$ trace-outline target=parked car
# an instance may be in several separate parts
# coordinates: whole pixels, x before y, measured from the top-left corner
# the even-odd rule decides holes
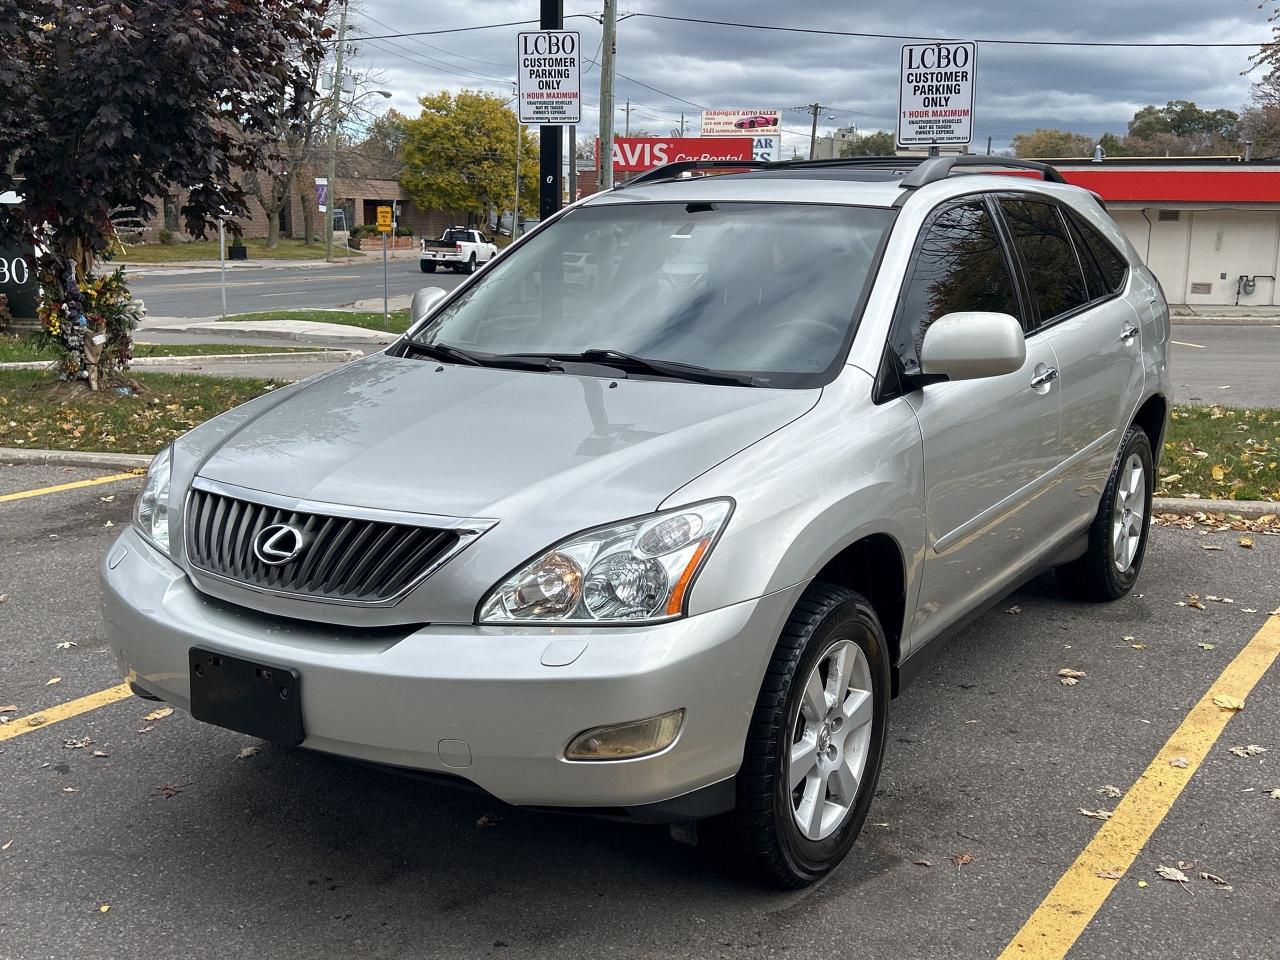
[[[488,262],[497,255],[498,249],[489,237],[477,230],[463,227],[452,227],[444,232],[440,238],[434,240],[425,238],[421,241],[420,268],[422,272],[433,273],[439,266],[447,266],[455,270],[469,274],[475,272],[478,266]]]
[[[1127,595],[1141,572],[1169,395],[1167,306],[1155,278],[1097,200],[1044,166],[1010,159],[944,157],[769,165],[759,172],[688,178],[678,163],[562,211],[454,291],[420,291],[409,332],[383,352],[257,398],[190,431],[153,460],[131,526],[109,550],[102,569],[107,631],[135,693],[186,708],[198,719],[269,740],[466,781],[509,803],[642,821],[702,822],[696,833],[729,837],[732,854],[787,887],[823,877],[847,855],[865,820],[889,740],[890,703],[948,638],[1029,578],[1052,568],[1071,596],[1103,602]],[[590,283],[565,282],[591,238],[620,238]],[[659,282],[670,262],[705,264],[701,283]],[[1048,178],[949,173],[1012,168]]]
[[[753,129],[763,127],[772,127],[777,125],[779,121],[777,115],[757,115],[741,118],[733,123],[735,127],[741,129]]]

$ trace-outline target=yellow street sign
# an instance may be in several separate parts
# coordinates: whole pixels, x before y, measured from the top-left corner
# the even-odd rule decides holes
[[[377,206],[377,228],[380,232],[389,233],[393,231],[393,211],[391,206]]]

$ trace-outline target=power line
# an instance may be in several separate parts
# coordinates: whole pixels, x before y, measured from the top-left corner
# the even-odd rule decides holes
[[[912,35],[846,31],[809,27],[797,27],[734,21],[727,21],[648,13],[628,13],[620,19],[627,19],[635,17],[677,22],[758,30],[859,38],[927,42],[947,42],[959,39]],[[1028,40],[1004,38],[976,38],[968,37],[963,39],[983,44],[1065,47],[1144,48],[1259,48],[1268,41],[1246,42],[1149,41],[1143,42],[1127,41]]]
[[[424,56],[390,40],[380,40],[359,34],[352,34],[357,40],[374,42],[374,49],[409,61],[431,70],[452,76],[469,78],[508,85],[513,81],[509,78],[498,78],[467,71],[448,63]]]
[[[453,52],[427,43],[413,37],[409,37],[419,46],[456,59],[468,61],[486,66],[508,69],[510,64],[484,60]],[[360,16],[389,30],[395,31],[400,29],[363,12]]]

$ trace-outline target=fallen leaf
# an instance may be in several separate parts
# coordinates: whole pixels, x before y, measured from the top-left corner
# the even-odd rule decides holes
[[[1215,885],[1226,886],[1228,882],[1219,876],[1206,872],[1200,872],[1198,876],[1202,879],[1208,880],[1215,884]]]
[[[53,677],[46,682],[46,686],[60,683],[62,679],[61,677]]]
[[[77,642],[71,641],[62,641],[55,644],[56,649],[63,650],[78,646]]]
[[[1204,642],[1198,642],[1197,646],[1205,650],[1210,650],[1215,649],[1216,645],[1214,643]]]
[[[1133,636],[1124,636],[1121,641],[1132,644],[1137,638]]]
[[[77,788],[67,786],[62,788],[62,792],[67,793],[74,793],[79,792]]]
[[[168,706],[154,710],[144,717],[144,722],[153,722],[170,716],[174,711],[173,707]]]
[[[1247,613],[1256,613],[1258,609],[1254,608],[1242,608],[1242,612]]]
[[[1079,812],[1084,816],[1104,821],[1109,821],[1112,815],[1113,811],[1109,811],[1101,809],[1095,810],[1091,810],[1084,808],[1079,808]]]
[[[11,839],[0,845],[0,851],[7,851],[12,845],[14,841]]]
[[[96,758],[106,758],[110,755],[100,750],[94,750],[91,755]]]
[[[171,798],[182,792],[184,785],[176,784],[164,784],[154,789],[166,798]]]
[[[1228,751],[1239,757],[1252,757],[1267,752],[1267,748],[1261,746],[1256,744],[1250,744],[1246,745],[1239,745],[1230,747]]]
[[[1181,474],[1177,473],[1161,478],[1160,483],[1163,484],[1167,484],[1174,483],[1181,479]]]
[[[103,904],[98,907],[99,912],[104,914],[110,911],[110,904]]]
[[[1144,880],[1137,881],[1137,886],[1140,888],[1146,888],[1149,884]]]
[[[1202,549],[1206,551],[1221,551],[1224,549],[1221,545],[1217,545],[1203,544]]]
[[[1270,791],[1269,796],[1271,799],[1280,800],[1280,787],[1276,787]]]
[[[104,496],[99,498],[101,502],[108,503],[114,501],[115,497],[113,494],[108,496]]]
[[[155,727],[152,725],[147,725],[137,731],[139,733],[146,733],[152,731]]]
[[[111,521],[109,520],[105,522],[104,527],[110,528],[115,526],[115,524]]]
[[[28,726],[37,727],[46,723],[46,718],[42,715],[35,715],[27,719]]]
[[[1205,600],[1213,602],[1217,602],[1229,604],[1233,604],[1235,603],[1234,599],[1225,597],[1220,597],[1213,595],[1206,595]]]
[[[1235,712],[1243,709],[1244,703],[1241,699],[1225,694],[1221,694],[1213,696],[1213,703],[1222,709]]]
[[[1189,882],[1189,878],[1180,870],[1174,867],[1161,865],[1157,867],[1155,872],[1163,878],[1170,881],[1185,884]]]
[[[1202,610],[1206,609],[1203,603],[1197,594],[1188,594],[1185,605],[1197,609]]]
[[[240,760],[249,758],[258,753],[259,748],[255,746],[245,746],[239,751],[235,759]]]
[[[1211,467],[1211,476],[1216,481],[1221,481],[1225,478],[1226,472],[1222,466],[1216,464]]]
[[[1073,678],[1083,678],[1087,675],[1082,671],[1075,670],[1070,668],[1062,668],[1057,673],[1058,677]]]
[[[1143,643],[1133,643],[1129,645],[1136,650],[1142,650],[1147,648],[1147,644]]]
[[[1099,795],[1111,798],[1118,798],[1123,795],[1123,791],[1119,788],[1113,785],[1107,784],[1096,789],[1095,792]]]
[[[1097,871],[1096,876],[1103,879],[1118,880],[1123,877],[1123,870],[1105,870],[1103,871]]]
[[[500,818],[491,814],[484,814],[474,822],[477,828],[486,828],[495,826],[499,821]]]
[[[914,861],[914,864],[919,866],[930,867],[932,866],[932,862],[928,860],[924,859],[919,859]]]
[[[1252,548],[1254,545],[1254,541],[1251,537],[1243,536],[1238,539],[1239,545],[1244,548]]]
[[[82,749],[94,743],[90,738],[86,737],[85,738],[64,740],[63,745],[64,749]]]
[[[1015,615],[1022,613],[1022,607],[1015,605],[1005,610],[1005,613]]]
[[[1059,680],[1060,684],[1067,686],[1072,686],[1078,684],[1079,680],[1073,677],[1064,677]]]
[[[1170,766],[1177,768],[1187,768],[1189,765],[1189,760],[1185,757],[1180,756],[1172,758],[1168,761]]]
[[[17,706],[12,704],[8,705],[0,705],[0,713],[15,712],[17,711]]]
[[[966,853],[951,856],[950,860],[956,867],[958,872],[961,867],[969,864],[974,861],[974,857]]]
[[[0,594],[0,603],[6,603],[9,598],[9,594]]]

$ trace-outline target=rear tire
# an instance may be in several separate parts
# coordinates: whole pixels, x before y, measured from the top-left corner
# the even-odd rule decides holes
[[[423,273],[436,273],[436,264],[432,262],[420,261],[420,268]]]
[[[844,587],[815,582],[806,589],[783,630],[762,685],[754,711],[737,780],[737,804],[729,822],[736,855],[749,870],[785,888],[801,888],[830,873],[850,851],[864,823],[878,779],[885,742],[890,684],[887,642],[874,610],[862,596]]]
[[[1080,558],[1058,567],[1056,573],[1064,592],[1075,598],[1096,602],[1112,601],[1121,598],[1132,589],[1140,573],[1148,537],[1155,471],[1150,441],[1142,428],[1133,425],[1126,433],[1101,500],[1099,511],[1090,529],[1087,552]]]

